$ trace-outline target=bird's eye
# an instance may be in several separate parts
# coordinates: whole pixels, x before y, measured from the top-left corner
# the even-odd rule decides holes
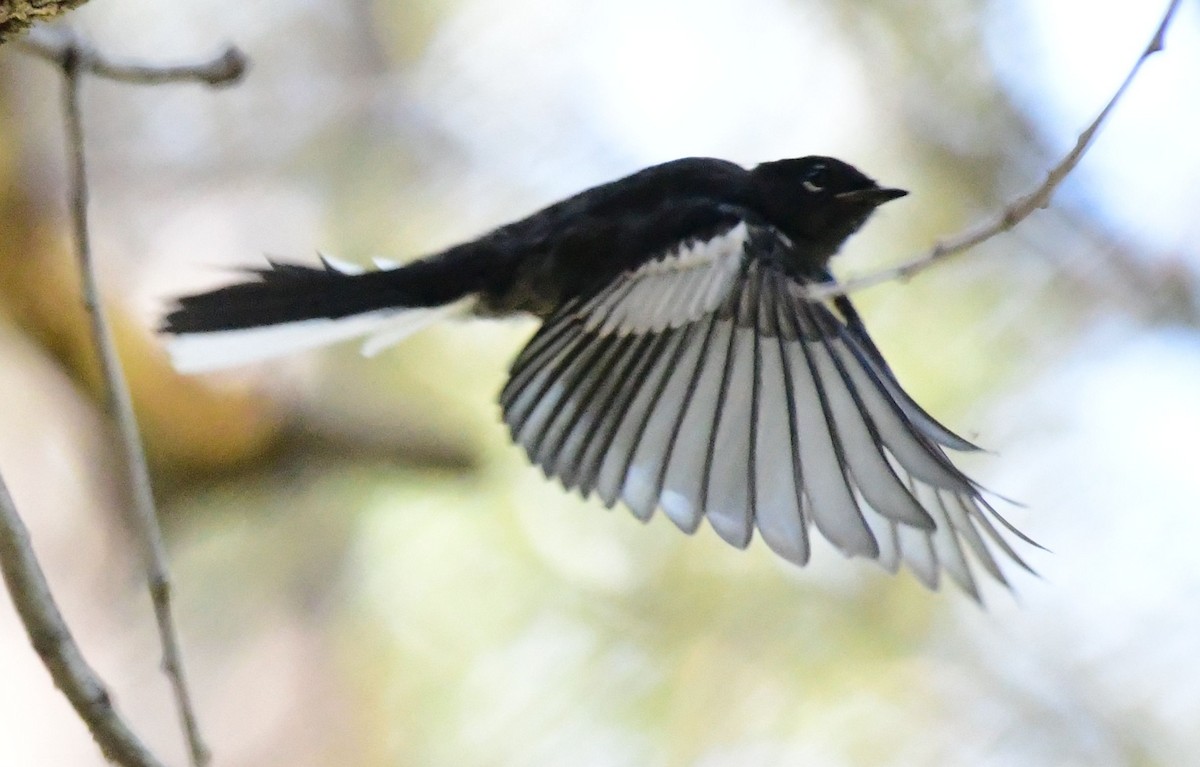
[[[806,172],[801,182],[803,187],[809,192],[816,193],[824,190],[828,182],[828,167],[824,164],[816,164]]]

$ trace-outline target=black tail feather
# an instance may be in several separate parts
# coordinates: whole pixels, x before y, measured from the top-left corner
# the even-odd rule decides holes
[[[437,257],[414,262],[400,268],[352,274],[340,271],[327,262],[322,268],[271,261],[266,268],[248,270],[252,279],[206,292],[177,299],[174,308],[164,317],[160,330],[165,333],[180,334],[251,328],[318,318],[335,319],[383,309],[432,307],[451,302],[479,289],[473,270],[460,268],[465,264]]]

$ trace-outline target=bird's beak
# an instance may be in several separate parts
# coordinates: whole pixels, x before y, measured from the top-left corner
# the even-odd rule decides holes
[[[874,207],[881,205],[886,202],[902,197],[909,193],[905,190],[894,188],[872,188],[840,193],[835,196],[839,202],[858,204],[864,204]]]

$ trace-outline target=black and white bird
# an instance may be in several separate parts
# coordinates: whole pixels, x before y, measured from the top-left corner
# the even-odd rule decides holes
[[[610,507],[619,501],[644,521],[660,508],[683,532],[693,533],[705,518],[725,541],[741,549],[757,530],[770,549],[799,566],[807,563],[814,528],[845,555],[872,558],[894,573],[903,562],[930,588],[937,588],[942,572],[977,599],[976,566],[1007,585],[999,559],[1027,568],[1005,536],[1029,540],[1000,517],[975,483],[955,467],[944,451],[977,449],[930,416],[903,391],[847,297],[810,299],[805,286],[830,282],[829,260],[878,206],[907,192],[880,186],[853,167],[834,158],[812,156],[761,164],[750,170],[718,159],[692,158],[668,162],[583,192],[474,240],[402,266],[383,262],[370,272],[323,258],[321,267],[271,262],[243,282],[179,300],[162,324],[176,368],[192,373],[254,361],[361,335],[368,356],[437,319],[458,315],[499,316],[526,312],[542,319],[541,328],[518,355],[499,400],[513,438],[546,474]]]

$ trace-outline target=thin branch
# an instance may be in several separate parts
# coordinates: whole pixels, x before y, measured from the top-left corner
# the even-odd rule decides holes
[[[0,567],[8,591],[33,647],[50,673],[55,685],[61,690],[85,724],[106,758],[125,767],[162,767],[162,763],[144,746],[116,710],[104,684],[83,657],[54,601],[47,582],[33,551],[28,531],[18,513],[2,477],[0,477]]]
[[[67,34],[30,36],[15,43],[23,51],[58,65],[65,77],[64,99],[70,171],[70,209],[84,298],[104,381],[107,410],[118,426],[133,494],[134,517],[163,653],[162,666],[171,684],[186,739],[191,765],[202,767],[211,758],[200,734],[183,670],[177,631],[172,616],[170,583],[148,467],[129,392],[100,296],[91,256],[87,212],[88,198],[83,127],[79,101],[81,76],[86,73],[128,83],[149,84],[196,82],[217,86],[235,83],[246,71],[246,58],[233,46],[211,61],[195,64],[160,67],[110,62]],[[63,622],[31,550],[27,534],[0,479],[0,565],[33,644],[59,686],[88,725],[106,757],[125,765],[160,765],[116,714],[105,688],[80,655]]]
[[[208,762],[210,755],[199,732],[193,705],[184,674],[177,632],[171,613],[171,590],[164,547],[148,467],[129,392],[100,296],[91,255],[87,214],[88,197],[83,130],[79,99],[82,60],[68,48],[61,64],[65,79],[65,104],[71,195],[70,208],[85,305],[89,313],[94,343],[97,350],[103,376],[107,409],[117,424],[133,493],[133,510],[160,639],[163,649],[162,667],[172,686],[178,711],[186,737],[192,766],[201,767]]]
[[[230,46],[211,60],[204,62],[163,66],[113,62],[103,57],[69,34],[32,34],[13,42],[14,46],[29,54],[63,67],[69,57],[73,57],[76,70],[108,79],[127,83],[147,85],[194,82],[216,87],[235,84],[244,74],[248,65],[245,55],[236,47]]]
[[[806,286],[803,294],[810,299],[832,298],[895,280],[905,280],[953,256],[964,252],[999,234],[1013,229],[1037,210],[1048,206],[1055,191],[1065,178],[1073,171],[1090,147],[1097,133],[1136,77],[1145,61],[1164,48],[1165,34],[1182,0],[1171,0],[1152,39],[1140,55],[1115,93],[1089,126],[1080,134],[1073,149],[1057,164],[1049,170],[1044,180],[1033,190],[1013,200],[993,217],[952,237],[938,241],[930,251],[899,265],[841,283],[828,283]]]

